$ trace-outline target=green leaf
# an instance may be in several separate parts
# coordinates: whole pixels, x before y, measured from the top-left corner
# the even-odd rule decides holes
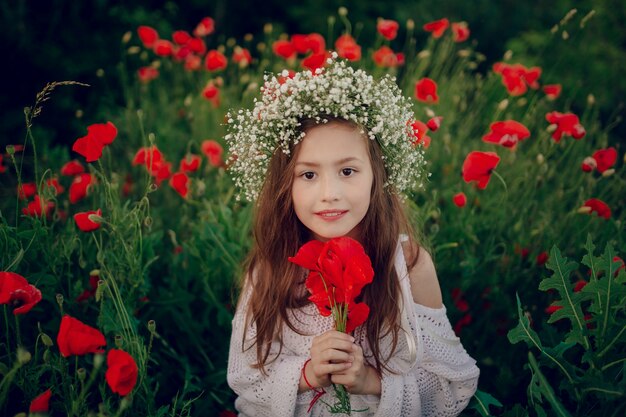
[[[541,281],[539,285],[539,290],[546,291],[552,289],[557,291],[562,299],[557,303],[563,307],[551,315],[547,323],[553,323],[561,319],[567,319],[571,322],[572,328],[566,338],[566,343],[578,343],[587,349],[590,343],[585,335],[586,328],[581,303],[583,296],[579,293],[574,293],[570,281],[570,275],[577,269],[578,265],[576,262],[568,262],[568,259],[563,257],[559,249],[553,245],[548,262],[546,264],[547,268],[554,272],[552,276]]]
[[[471,402],[468,408],[477,410],[481,416],[486,417],[491,415],[488,408],[492,405],[502,409],[503,406],[498,400],[488,393],[478,390],[477,390],[473,397]]]
[[[530,326],[530,321],[523,312],[521,306],[521,302],[517,293],[516,294],[519,321],[517,326],[509,331],[507,336],[512,345],[524,340],[530,347],[534,346],[540,350],[543,350],[541,341],[538,335]]]

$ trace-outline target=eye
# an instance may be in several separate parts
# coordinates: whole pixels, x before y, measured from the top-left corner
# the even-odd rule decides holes
[[[342,168],[341,171],[341,175],[344,176],[348,177],[353,175],[353,174],[357,171],[352,168]]]
[[[302,177],[308,180],[310,180],[314,179],[315,175],[315,173],[310,171],[306,172],[303,172],[305,173],[301,174]]]

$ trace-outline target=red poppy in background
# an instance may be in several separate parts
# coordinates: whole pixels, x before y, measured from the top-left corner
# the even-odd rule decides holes
[[[535,67],[527,68],[523,67],[522,77],[528,86],[533,89],[538,89],[539,85],[538,80],[542,72],[541,67]]]
[[[204,17],[197,25],[193,32],[194,36],[199,37],[206,36],[214,32],[215,25],[214,20],[210,17]]]
[[[614,274],[614,277],[616,277],[619,273],[622,270],[626,270],[626,264],[624,260],[618,256],[614,256],[612,260],[614,263],[616,262],[620,263],[620,265],[617,269]]]
[[[429,130],[433,132],[436,132],[439,128],[444,117],[440,116],[436,116],[429,119],[429,120],[426,124]]]
[[[85,289],[76,299],[76,302],[83,302],[94,296],[95,296],[98,287],[99,277],[100,276],[95,275],[91,275],[89,278],[89,288]]]
[[[438,103],[437,87],[437,83],[433,80],[427,77],[424,77],[416,83],[415,88],[415,97],[420,101],[430,104],[434,104]]]
[[[529,69],[520,64],[515,64],[511,65],[503,62],[498,62],[493,65],[493,71],[501,75],[503,84],[506,88],[509,94],[513,96],[518,96],[526,93],[528,87],[535,89],[539,88],[538,79],[541,74],[541,68],[537,67],[533,67]]]
[[[458,336],[460,336],[462,329],[472,323],[472,317],[471,313],[466,313],[462,318],[457,321],[453,327],[454,333]]]
[[[199,155],[193,154],[188,154],[182,159],[181,159],[179,167],[179,171],[184,172],[194,172],[198,170],[201,164],[202,159]]]
[[[469,309],[469,303],[465,300],[463,291],[459,288],[458,287],[454,287],[451,291],[451,297],[454,303],[456,308],[461,312],[467,312]]]
[[[147,26],[139,26],[137,30],[139,37],[145,48],[152,48],[154,44],[159,38],[158,32],[154,28]]]
[[[55,206],[53,202],[45,200],[38,195],[35,195],[33,201],[29,202],[26,207],[22,209],[22,213],[29,216],[34,217],[43,217],[41,216],[49,217],[50,213]]]
[[[30,311],[35,305],[41,301],[42,297],[40,290],[33,285],[28,283],[26,279],[20,275],[12,272],[0,272],[0,304],[6,304],[12,306],[14,315],[24,314]]]
[[[340,58],[346,59],[350,61],[357,61],[361,59],[361,47],[357,44],[355,40],[352,36],[348,34],[344,34],[338,38],[335,42],[335,48],[337,53]]]
[[[396,53],[392,49],[385,45],[383,45],[377,50],[373,53],[372,57],[376,65],[381,67],[388,68],[392,68],[398,66],[398,59]]]
[[[377,30],[384,38],[388,40],[392,40],[396,38],[399,27],[398,21],[383,19],[379,19],[377,23]]]
[[[548,253],[546,251],[542,251],[544,252],[539,253],[536,258],[536,263],[538,266],[542,266],[543,265],[548,261],[549,257]]]
[[[583,207],[588,207],[590,210],[590,212],[594,212],[600,217],[604,218],[608,220],[611,216],[611,210],[607,204],[601,200],[593,198],[594,199],[589,199],[584,202]]]
[[[90,211],[75,213],[74,218],[75,222],[79,229],[84,232],[90,232],[99,229],[101,225],[99,221],[95,221],[89,218],[90,215],[96,215],[100,217],[102,216],[102,212],[100,208],[95,211]]]
[[[462,192],[459,192],[453,196],[453,201],[456,206],[460,208],[464,207],[466,205],[467,201],[466,195]]]
[[[72,160],[63,165],[63,166],[60,171],[61,175],[66,176],[73,176],[85,172],[84,168],[81,163],[77,160]]]
[[[559,142],[563,135],[569,135],[576,139],[580,139],[585,136],[586,132],[584,127],[580,123],[578,116],[572,113],[562,113],[555,111],[546,114],[546,120],[551,124],[555,125],[556,128],[552,134],[552,138],[557,142]]]
[[[110,122],[105,123],[93,124],[87,127],[88,135],[97,141],[104,145],[108,145],[112,143],[115,139],[117,137],[118,131],[115,125],[109,121]]]
[[[503,121],[498,121],[491,124],[490,127],[491,132],[482,138],[484,142],[493,143],[506,147],[514,147],[520,141],[524,140],[530,136],[530,131],[522,124],[513,120],[507,120]]]
[[[467,156],[463,164],[462,173],[464,181],[468,182],[475,181],[479,189],[485,189],[490,179],[492,172],[498,164],[501,158],[494,152],[488,152],[472,151]]]
[[[0,154],[0,173],[2,173],[6,172],[7,167],[3,165],[3,156],[4,155]]]
[[[207,70],[212,71],[224,70],[227,66],[227,58],[220,52],[216,50],[210,50],[207,54],[205,58],[205,66]]]
[[[428,31],[426,32],[431,32],[434,38],[439,38],[443,35],[445,31],[450,25],[448,18],[442,18],[442,19],[430,22],[423,25],[423,30]]]
[[[237,46],[234,49],[232,57],[232,61],[239,65],[240,67],[244,67],[248,65],[252,62],[252,57],[248,49]]]
[[[191,39],[191,35],[186,31],[182,30],[176,30],[172,35],[172,40],[177,44],[181,46],[182,46],[186,45],[189,40]]]
[[[427,129],[427,125],[422,122],[418,120],[416,120],[411,123],[412,130],[413,128],[413,133],[416,139],[413,141],[413,145],[416,146],[420,144],[426,149],[430,146],[431,141],[430,137],[426,135]]]
[[[202,96],[212,103],[214,108],[218,107],[220,103],[220,91],[214,82],[215,81],[210,80],[204,88],[202,92]]]
[[[95,183],[95,178],[90,174],[87,173],[77,174],[72,182],[71,186],[70,184],[69,197],[70,203],[74,204],[79,201],[86,197],[90,186]]]
[[[573,292],[579,292],[589,283],[583,279],[579,279],[574,285],[573,290]]]
[[[154,79],[158,78],[159,74],[159,70],[151,66],[143,66],[145,67],[140,67],[137,72],[140,82],[144,83],[144,84],[149,82],[153,80]]]
[[[61,321],[57,341],[61,355],[65,357],[73,355],[84,355],[90,353],[103,353],[102,347],[106,345],[106,341],[104,336],[98,329],[91,327],[68,315],[64,315]]]
[[[223,148],[219,143],[214,140],[204,140],[201,145],[201,150],[208,159],[210,164],[215,167],[219,167],[223,165],[222,156],[223,152]]]
[[[275,54],[285,59],[293,58],[296,54],[296,50],[293,45],[291,41],[285,40],[276,40],[272,45],[272,49]]]
[[[114,141],[118,133],[117,129],[113,123],[109,122],[103,124],[93,124],[87,127],[88,132],[87,135],[76,140],[72,146],[72,150],[85,157],[87,162],[93,162],[99,159],[102,155],[103,148]]]
[[[49,410],[49,401],[52,394],[51,389],[48,389],[41,394],[36,397],[31,401],[29,409],[29,413],[35,414],[38,413],[47,413]]]
[[[595,152],[592,157],[596,162],[596,168],[599,173],[603,173],[612,167],[615,163],[617,159],[617,152],[614,147],[610,147],[605,149],[601,149]]]
[[[453,35],[453,41],[459,43],[464,41],[468,39],[470,35],[470,31],[466,22],[455,22],[451,24],[451,28]]]
[[[55,195],[58,195],[62,193],[66,189],[59,183],[58,178],[54,177],[50,178],[50,179],[46,180],[46,186],[54,189]]]
[[[112,391],[122,396],[126,396],[132,391],[136,384],[138,375],[138,368],[136,363],[132,356],[123,350],[115,349],[111,349],[107,355],[107,370],[105,376],[106,381]]]
[[[303,59],[302,64],[303,67],[310,70],[313,74],[319,68],[323,68],[326,62],[326,58],[330,55],[325,51],[320,52],[322,53],[314,53]]]
[[[150,170],[154,166],[160,164],[163,159],[162,153],[160,151],[154,144],[150,147],[143,147],[138,150],[133,159],[132,165],[144,165]]]
[[[184,69],[187,71],[195,71],[200,69],[202,65],[202,58],[197,55],[193,54],[189,54],[185,59],[184,65]]]
[[[171,41],[160,39],[156,41],[155,42],[153,46],[153,50],[155,54],[162,57],[166,57],[172,55],[174,51],[174,46]]]
[[[562,309],[563,307],[563,306],[556,304],[552,304],[546,308],[545,311],[546,313],[551,314],[552,314]]]
[[[177,172],[170,177],[169,183],[172,188],[180,195],[184,198],[188,198],[190,180],[185,172]]]
[[[550,100],[554,100],[560,96],[562,89],[562,88],[561,84],[552,84],[548,85],[543,85],[542,90]]]
[[[314,54],[317,54],[326,51],[326,45],[324,37],[318,33],[311,33],[307,35],[305,40],[309,50]]]
[[[294,34],[290,36],[290,41],[292,48],[299,54],[306,54],[309,50],[309,46],[307,40],[307,35],[303,34]]]
[[[206,52],[206,44],[203,39],[197,38],[192,38],[187,42],[186,47],[192,52],[199,55],[204,55]]]
[[[26,183],[18,184],[17,192],[19,200],[20,199],[25,200],[33,196],[37,193],[37,187],[35,183],[33,182],[28,182],[30,183]]]
[[[151,175],[155,178],[155,182],[158,187],[164,181],[170,178],[172,174],[171,171],[172,163],[163,161],[154,167],[153,165],[153,169],[149,171]]]

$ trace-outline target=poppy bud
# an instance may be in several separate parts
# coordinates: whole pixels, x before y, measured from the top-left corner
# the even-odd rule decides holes
[[[569,34],[565,29],[562,33],[562,39],[565,40],[569,39]]]
[[[269,34],[272,33],[273,29],[273,27],[271,23],[267,23],[266,25],[265,23],[263,30],[265,34]]]
[[[123,346],[123,336],[119,335],[116,335],[114,339],[115,344],[118,349],[121,349]]]
[[[7,145],[6,147],[6,151],[9,156],[13,156],[15,153],[15,149],[14,145]]]
[[[53,342],[51,338],[46,334],[45,333],[41,333],[41,338],[44,345],[48,347],[52,347],[53,346]]]
[[[78,379],[82,382],[84,382],[86,377],[86,372],[85,368],[82,368],[82,367],[78,369],[76,371]]]
[[[63,311],[63,306],[64,298],[62,294],[56,294],[56,299],[57,303],[62,311]]]
[[[577,213],[583,214],[587,214],[591,213],[591,207],[587,206],[581,206],[577,211]]]
[[[593,94],[589,94],[587,97],[587,102],[589,106],[593,106],[595,103],[595,96]]]
[[[608,177],[614,174],[615,173],[615,169],[611,168],[603,172],[602,175],[604,177]]]
[[[509,104],[509,100],[508,99],[504,99],[497,105],[498,110],[502,111],[507,108]]]
[[[32,357],[31,353],[19,346],[16,354],[17,360],[20,365],[23,365],[29,362],[31,362],[30,361]]]
[[[49,349],[46,349],[43,354],[43,359],[44,363],[49,363],[51,354]]]
[[[408,19],[406,23],[407,30],[413,30],[415,26],[413,19]]]
[[[537,155],[536,159],[538,164],[540,164],[540,165],[544,163],[545,162],[545,158],[541,153]]]
[[[348,14],[348,10],[347,8],[342,6],[343,7],[339,7],[338,12],[339,15],[342,16],[346,16]]]
[[[156,331],[156,325],[155,320],[149,320],[147,324],[148,329],[153,335]]]
[[[96,370],[99,369],[104,362],[105,358],[103,354],[95,354],[94,357],[94,367]]]
[[[131,39],[132,35],[132,33],[131,31],[127,31],[123,36],[122,38],[122,42],[123,44],[127,44]]]
[[[132,405],[132,401],[130,396],[124,396],[120,402],[120,407],[119,411],[122,411],[128,408]]]

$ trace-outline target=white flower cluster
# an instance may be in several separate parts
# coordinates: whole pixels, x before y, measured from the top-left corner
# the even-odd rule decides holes
[[[413,146],[416,137],[411,124],[414,118],[410,100],[403,96],[393,77],[387,75],[378,81],[362,70],[356,70],[348,66],[333,53],[325,68],[316,70],[315,74],[308,70],[297,73],[290,79],[286,70],[279,77],[266,75],[261,99],[256,101],[253,110],[246,109],[227,115],[228,133],[225,137],[231,154],[230,163],[236,185],[249,201],[256,200],[263,184],[271,157],[279,146],[285,154],[305,136],[299,131],[300,121],[310,118],[323,123],[325,115],[354,122],[364,128],[369,138],[378,142],[383,152],[383,157],[388,176],[386,186],[399,193],[423,185],[421,181],[425,173],[425,163],[422,146]]]

